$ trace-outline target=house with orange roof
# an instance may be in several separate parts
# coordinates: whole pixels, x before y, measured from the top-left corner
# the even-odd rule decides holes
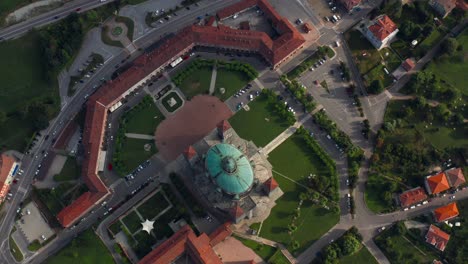
[[[429,229],[425,237],[426,241],[426,242],[430,244],[436,248],[441,251],[444,251],[447,244],[448,244],[450,237],[450,235],[446,233],[436,226],[434,225],[430,225]]]
[[[13,156],[3,153],[4,154],[0,154],[0,203],[2,203],[5,199],[10,189],[10,186],[13,180],[13,173],[15,168],[17,164],[16,160]]]
[[[426,193],[422,187],[418,187],[404,192],[399,196],[401,207],[406,208],[416,204],[422,202],[428,198],[427,194]]]
[[[362,0],[339,0],[339,1],[344,8],[349,12],[350,11],[361,3]]]
[[[367,39],[371,42],[374,47],[379,50],[388,45],[396,36],[399,30],[396,24],[386,15],[380,15],[373,20],[364,30],[365,35]]]
[[[440,172],[435,175],[427,176],[425,180],[425,185],[426,189],[429,194],[438,194],[447,190],[451,187],[450,186],[446,176],[444,172]]]
[[[456,188],[460,186],[461,185],[466,183],[466,181],[465,177],[461,168],[452,168],[450,169],[445,171],[446,176],[449,183],[452,188]]]
[[[451,203],[445,206],[440,207],[434,210],[434,217],[437,222],[441,222],[452,219],[453,218],[458,216],[459,214],[459,212],[456,203],[454,202],[455,203]]]

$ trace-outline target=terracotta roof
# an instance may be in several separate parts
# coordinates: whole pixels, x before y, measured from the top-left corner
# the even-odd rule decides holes
[[[434,246],[441,251],[444,251],[447,244],[450,238],[450,235],[446,233],[436,226],[432,225],[430,225],[430,227],[426,235],[426,242]]]
[[[431,195],[432,194],[437,194],[442,192],[450,188],[448,181],[444,172],[441,172],[437,174],[432,176],[427,176],[426,178],[426,182],[429,187]]]
[[[227,130],[231,128],[231,127],[230,123],[226,120],[222,120],[221,122],[217,124],[217,127],[218,131],[222,132],[226,132]]]
[[[446,170],[445,173],[449,183],[451,187],[457,187],[466,182],[463,172],[461,168],[451,168],[453,169]]]
[[[65,149],[70,139],[73,135],[76,130],[77,128],[78,130],[78,124],[72,120],[67,124],[65,128],[60,134],[58,138],[54,144],[53,147],[57,149]]]
[[[427,199],[428,197],[422,187],[418,187],[404,192],[399,196],[400,202],[402,207],[407,207],[412,205],[423,201]]]
[[[195,149],[194,149],[192,145],[191,144],[188,148],[183,151],[184,156],[189,160],[193,158],[193,157],[198,154],[197,153]]]
[[[349,11],[356,6],[361,3],[362,0],[340,0],[341,4]]]
[[[158,246],[142,259],[137,264],[165,264],[170,263],[176,259],[185,252],[188,252],[187,256],[194,259],[196,263],[209,264],[221,264],[222,262],[213,250],[210,244],[210,238],[204,233],[198,237],[195,234],[188,224],[187,224],[168,239]]]
[[[270,192],[277,188],[279,185],[276,180],[272,177],[270,178],[266,181],[265,180],[264,185],[267,191]]]
[[[446,14],[448,13],[455,8],[457,4],[457,0],[433,0],[433,3],[437,3],[438,5],[442,6]]]
[[[232,230],[230,229],[231,223],[229,222],[227,222],[220,226],[214,231],[209,235],[210,241],[210,245],[213,247],[228,237],[232,234]]]
[[[0,184],[4,184],[7,179],[8,175],[12,168],[15,162],[15,159],[9,155],[5,154],[1,154],[0,157]]]
[[[409,71],[415,67],[415,64],[413,60],[409,58],[408,58],[402,63],[402,67],[407,71]]]
[[[381,41],[382,41],[386,38],[397,29],[397,25],[386,15],[383,15],[378,17],[374,23],[370,27],[369,25],[369,30],[372,32],[375,37]]]
[[[233,5],[232,5],[220,10],[217,12],[217,16],[219,19],[223,19],[228,17],[245,10],[254,6],[257,4],[257,0],[245,0]]]
[[[70,205],[61,210],[57,217],[58,221],[65,227],[68,227],[78,219],[88,212],[95,204],[97,202],[106,194],[104,193],[94,193],[88,191],[83,194],[79,197]]]
[[[457,3],[457,7],[463,10],[468,10],[468,2],[467,2],[464,0],[458,0]]]
[[[230,212],[230,215],[236,219],[242,216],[244,213],[243,209],[237,204],[235,206],[231,208],[229,214]]]
[[[459,215],[459,212],[456,203],[452,203],[445,206],[441,207],[440,207],[434,210],[434,215],[437,222],[441,222],[455,217]]]

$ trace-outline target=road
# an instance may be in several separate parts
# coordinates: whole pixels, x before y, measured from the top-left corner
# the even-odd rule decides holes
[[[8,210],[0,226],[0,247],[2,252],[0,263],[16,263],[9,251],[8,239],[10,231],[13,226],[13,222],[16,215],[16,210],[21,202],[26,196],[32,182],[36,169],[43,159],[41,151],[50,149],[52,143],[52,134],[61,131],[67,123],[70,120],[79,112],[86,100],[85,95],[94,93],[93,86],[100,83],[101,78],[109,79],[117,66],[121,66],[122,60],[126,59],[128,54],[124,49],[118,54],[111,59],[92,76],[89,78],[87,83],[77,91],[75,95],[64,105],[56,118],[52,121],[47,129],[41,134],[46,135],[51,135],[46,141],[44,136],[37,143],[36,150],[22,160],[22,166],[24,173],[17,184],[20,191],[16,192],[9,203],[6,206]],[[236,1],[230,0],[217,0],[203,3],[200,8],[193,8],[188,12],[175,18],[159,27],[158,30],[152,30],[133,42],[139,47],[146,48],[166,34],[176,31],[192,23],[197,16],[202,16],[206,13],[211,13],[231,4]],[[59,234],[58,239],[50,243],[38,253],[32,257],[48,256],[47,252],[56,252],[70,241],[76,235],[80,232],[86,229],[85,226],[90,226],[92,222],[89,218],[71,232]],[[142,53],[137,50],[127,61],[131,61]],[[127,193],[122,191],[115,192],[120,196]]]

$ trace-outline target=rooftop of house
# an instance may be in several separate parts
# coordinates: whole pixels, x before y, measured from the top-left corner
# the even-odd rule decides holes
[[[386,15],[382,15],[378,17],[374,20],[374,22],[369,27],[369,29],[375,37],[381,41],[385,39],[396,30],[398,29],[396,24]]]
[[[426,177],[427,186],[428,185],[432,194],[437,194],[442,192],[450,188],[447,178],[444,172],[439,173],[435,175],[429,176]]]
[[[434,210],[434,215],[437,222],[441,222],[455,217],[459,215],[459,212],[456,203],[450,203],[450,204],[438,208]]]
[[[426,242],[436,247],[439,251],[444,251],[447,244],[450,238],[450,235],[441,230],[441,229],[434,225],[430,225],[429,229],[426,235]]]
[[[407,207],[412,205],[423,201],[427,199],[428,197],[422,187],[418,187],[404,192],[399,196],[400,202],[402,207]]]

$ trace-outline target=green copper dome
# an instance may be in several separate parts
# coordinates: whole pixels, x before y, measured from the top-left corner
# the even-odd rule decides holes
[[[252,168],[248,159],[244,156],[242,152],[230,144],[220,143],[210,148],[206,154],[205,165],[210,176],[224,192],[233,195],[241,195],[249,191],[252,186],[254,177]]]

